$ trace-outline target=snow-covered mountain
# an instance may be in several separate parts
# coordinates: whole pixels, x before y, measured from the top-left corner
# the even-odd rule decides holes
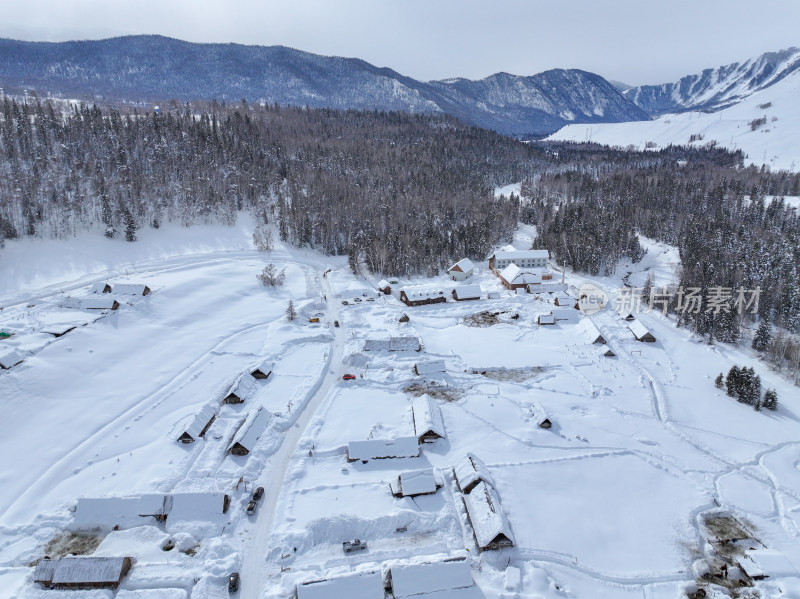
[[[741,101],[754,93],[767,88],[800,69],[800,48],[790,48],[782,51],[767,53],[741,63],[735,63],[711,69],[706,69],[700,73],[681,78],[678,82],[634,87],[623,92],[625,96],[650,115],[655,116],[689,110],[719,110]]]
[[[649,117],[600,76],[576,70],[555,70],[528,77],[498,74],[479,81],[460,79],[424,83],[358,59],[320,56],[280,46],[265,47],[230,44],[195,44],[158,36],[130,36],[97,41],[50,43],[0,40],[0,84],[6,91],[27,89],[88,99],[160,101],[171,98],[182,100],[218,99],[237,102],[243,99],[290,105],[344,109],[370,109],[452,114],[469,124],[490,128],[502,133],[517,136],[550,134],[565,124],[639,120]]]
[[[547,139],[573,141],[588,141],[615,146],[657,149],[669,145],[701,145],[713,144],[745,152],[745,164],[767,165],[771,168],[797,171],[800,166],[800,145],[797,141],[800,130],[800,109],[796,100],[800,95],[800,70],[795,70],[774,84],[751,94],[745,99],[727,108],[711,113],[698,111],[664,115],[654,121],[587,125],[569,125],[552,135]]]

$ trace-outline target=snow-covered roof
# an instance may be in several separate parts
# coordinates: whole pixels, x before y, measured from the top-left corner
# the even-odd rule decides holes
[[[580,323],[580,328],[587,342],[591,344],[598,343],[605,344],[606,340],[592,320],[588,318],[584,318]]]
[[[439,406],[433,398],[426,394],[414,398],[412,402],[412,409],[415,431],[418,438],[428,433],[432,433],[442,438],[445,438],[445,430],[443,420]]]
[[[366,572],[356,572],[342,576],[305,582],[297,585],[297,599],[329,599],[333,598],[346,599],[384,599],[383,577],[381,571],[368,571]]]
[[[193,521],[216,521],[226,511],[228,498],[224,492],[187,492],[185,493],[174,493],[167,496],[168,520],[169,524],[178,521],[188,522]]]
[[[165,494],[144,494],[136,496],[114,497],[82,497],[77,499],[77,504],[71,528],[82,530],[100,527],[111,528],[117,526],[121,529],[131,528],[152,523],[151,516],[158,514],[166,514]]]
[[[393,597],[400,598],[421,596],[438,591],[470,587],[474,584],[469,563],[465,558],[459,560],[392,566],[391,571]]]
[[[0,366],[4,369],[9,369],[23,361],[22,355],[13,350],[0,355]]]
[[[432,374],[444,372],[446,371],[446,365],[444,360],[432,360],[425,362],[417,362],[415,365],[416,372],[420,375]]]
[[[747,575],[752,578],[763,578],[768,576],[775,577],[800,577],[800,571],[787,557],[784,553],[773,549],[758,549],[756,550],[745,550],[743,558],[739,560],[739,564]]]
[[[421,345],[418,337],[392,337],[388,339],[365,339],[364,351],[419,351]]]
[[[644,337],[650,334],[649,330],[638,320],[634,320],[628,323],[628,327],[637,339],[641,340]]]
[[[596,354],[603,356],[611,357],[616,355],[611,348],[607,345],[604,344],[597,347],[595,351]]]
[[[389,282],[385,279],[381,279],[378,283],[378,289],[384,289],[391,286]]]
[[[360,441],[353,441],[348,444],[348,456],[350,460],[363,460],[389,458],[412,457],[418,457],[420,451],[417,437],[399,437],[394,439],[375,439]]]
[[[463,496],[479,548],[487,547],[497,540],[500,535],[506,538],[513,543],[514,539],[510,529],[510,525],[504,513],[497,493],[492,486],[484,482],[479,482],[470,494]]]
[[[526,269],[523,269],[512,263],[501,270],[499,274],[504,280],[510,284],[520,285],[525,284],[536,284],[542,282],[541,275]]]
[[[40,560],[34,572],[34,581],[51,581],[54,585],[75,584],[83,583],[90,584],[107,584],[119,582],[126,570],[130,565],[130,558],[123,557],[70,556],[55,560]]]
[[[251,367],[249,371],[251,375],[258,371],[262,372],[264,375],[268,375],[272,371],[274,367],[274,361],[266,359],[261,362]]]
[[[475,269],[475,265],[472,261],[467,258],[464,258],[451,266],[448,270],[448,272],[455,270],[459,270],[465,273],[469,273]]]
[[[225,394],[225,398],[234,395],[243,401],[245,400],[255,387],[255,379],[248,373],[239,376],[234,382]]]
[[[116,294],[127,295],[145,295],[150,292],[149,286],[142,284],[112,284],[112,292]]]
[[[106,296],[95,296],[97,297],[77,298],[65,298],[62,303],[62,307],[77,309],[115,309],[119,306],[114,297]]]
[[[527,250],[525,251],[501,251],[495,252],[494,256],[496,260],[505,259],[543,259],[549,259],[549,250]]]
[[[405,472],[399,475],[395,485],[392,485],[393,492],[406,496],[411,496],[431,493],[435,493],[438,487],[436,478],[433,469],[420,470]]]
[[[454,465],[454,472],[460,489],[465,492],[479,482],[482,481],[493,483],[491,476],[485,463],[472,453],[467,453],[465,457]]]
[[[91,288],[92,292],[98,294],[107,293],[111,292],[111,287],[108,283],[104,282],[97,282],[92,284]]]
[[[408,286],[401,289],[401,293],[405,293],[407,298],[412,301],[416,301],[428,299],[435,299],[440,297],[444,297],[451,291],[442,287],[424,286]]]
[[[553,307],[552,313],[556,321],[571,323],[579,323],[581,315],[579,311],[571,307]]]
[[[61,323],[55,323],[49,324],[45,326],[40,329],[41,332],[53,335],[57,337],[61,336],[71,331],[79,325],[75,323],[67,323],[63,322]]]
[[[554,299],[558,299],[559,302],[570,303],[574,302],[573,298],[565,291],[556,291],[553,295]]]
[[[478,284],[469,284],[465,285],[455,286],[454,291],[456,299],[479,299],[482,293],[482,287]]]
[[[527,290],[530,293],[551,293],[557,291],[565,291],[568,286],[562,283],[556,283],[548,281],[548,282],[537,283],[528,285]]]
[[[541,314],[539,315],[538,316],[538,323],[541,324],[555,324],[555,316],[552,314]]]
[[[195,440],[199,438],[200,434],[212,418],[216,417],[217,407],[211,404],[206,404],[195,414],[190,423],[184,430],[187,433]]]
[[[262,407],[257,408],[259,409],[250,412],[241,426],[235,434],[227,450],[231,451],[237,444],[244,448],[248,452],[252,450],[256,442],[265,431],[272,415],[270,412]]]

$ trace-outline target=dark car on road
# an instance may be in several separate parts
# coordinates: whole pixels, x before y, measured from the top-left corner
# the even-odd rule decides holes
[[[258,487],[254,492],[252,496],[252,500],[255,501],[260,501],[262,498],[264,494],[264,488],[262,487]]]
[[[240,576],[238,572],[234,572],[229,575],[228,584],[228,592],[236,592],[239,588]]]
[[[247,515],[254,515],[256,511],[257,507],[257,501],[253,500],[251,500],[248,504],[246,510]]]

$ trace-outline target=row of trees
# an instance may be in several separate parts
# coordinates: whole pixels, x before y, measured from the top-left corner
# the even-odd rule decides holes
[[[715,383],[718,388],[725,388],[728,395],[743,403],[753,406],[754,410],[759,411],[763,408],[772,411],[777,410],[778,404],[777,392],[771,389],[766,390],[762,399],[761,377],[755,373],[752,367],[740,367],[733,365],[725,377],[721,372],[717,377]]]

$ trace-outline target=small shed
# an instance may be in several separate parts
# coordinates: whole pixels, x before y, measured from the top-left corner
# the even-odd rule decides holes
[[[508,520],[502,508],[498,494],[492,486],[484,482],[479,482],[471,493],[463,496],[469,520],[471,524],[478,547],[482,550],[496,550],[514,546],[514,541]]]
[[[392,290],[391,284],[385,279],[381,279],[379,282],[377,287],[378,291],[386,295],[390,295]]]
[[[463,281],[470,277],[474,273],[475,267],[474,263],[466,257],[451,266],[447,271],[451,279],[455,281]]]
[[[190,423],[178,438],[177,441],[186,444],[191,443],[204,436],[216,418],[217,409],[214,405],[206,404],[200,410],[192,419]]]
[[[438,478],[432,469],[426,469],[401,473],[397,478],[390,482],[390,488],[394,497],[412,497],[420,495],[434,494],[443,484]]]
[[[432,360],[425,362],[417,362],[414,367],[415,374],[420,376],[431,375],[437,375],[446,371],[446,365],[444,360]]]
[[[254,367],[250,369],[250,374],[254,379],[263,380],[267,379],[272,373],[274,365],[272,361],[267,360]]]
[[[484,462],[471,453],[467,453],[464,458],[454,465],[454,474],[459,487],[463,493],[468,494],[481,482],[485,482],[493,484],[493,481],[487,467]]]
[[[754,580],[762,580],[771,576],[783,578],[788,577],[800,577],[800,572],[788,558],[782,552],[772,549],[753,549],[749,550],[745,550],[743,557],[739,559],[739,565],[747,576]]]
[[[132,567],[132,558],[126,557],[71,556],[55,560],[45,559],[40,560],[34,572],[34,581],[44,586],[59,589],[116,589]]]
[[[617,311],[620,316],[623,320],[630,321],[635,320],[635,317],[632,306],[628,306],[623,303],[617,307]]]
[[[637,340],[641,342],[654,342],[657,340],[639,320],[634,320],[629,323],[628,327],[631,331]]]
[[[409,597],[417,597],[421,599],[430,594],[436,597],[451,597],[450,591],[474,586],[470,565],[466,558],[461,557],[442,561],[392,566],[389,575],[391,583],[393,597],[399,599]],[[446,593],[441,596],[440,592]]]
[[[443,420],[439,406],[433,398],[426,394],[414,398],[412,402],[412,409],[415,432],[419,443],[426,443],[433,442],[437,439],[446,437]]]
[[[0,355],[0,368],[5,369],[9,369],[23,361],[23,357],[16,351],[13,350]]]
[[[385,459],[411,457],[418,457],[420,452],[419,443],[417,437],[399,437],[394,439],[373,439],[361,441],[352,441],[348,443],[347,454],[347,459],[351,462],[360,460],[364,462],[376,459]]]
[[[141,284],[113,284],[113,293],[121,295],[130,295],[145,296],[151,293],[151,289],[147,285]]]
[[[580,325],[587,343],[592,344],[606,344],[606,340],[592,320],[588,318],[584,318]]]
[[[602,345],[596,349],[597,355],[604,357],[612,357],[617,356],[610,347],[606,345]]]
[[[228,390],[225,395],[224,399],[224,403],[229,404],[238,404],[243,403],[253,390],[255,386],[255,378],[254,378],[248,374],[241,374]]]
[[[538,325],[555,325],[556,323],[555,316],[551,313],[549,314],[542,314],[538,315],[537,320]]]
[[[537,405],[529,407],[530,420],[535,423],[539,427],[545,429],[550,429],[552,426],[552,422],[544,409]]]
[[[242,456],[246,455],[254,448],[256,443],[260,437],[265,431],[272,415],[270,412],[262,407],[260,407],[256,410],[250,412],[241,426],[235,434],[228,448],[228,452],[234,455]]]
[[[398,321],[398,322],[402,323],[406,323],[409,322],[410,319],[408,315],[407,314],[403,314]]]
[[[457,301],[462,301],[479,300],[482,294],[482,290],[479,284],[471,284],[469,285],[460,285],[455,287],[452,294],[453,299]]]
[[[383,577],[380,570],[369,571],[355,572],[340,576],[308,581],[298,584],[296,588],[296,599],[330,599],[334,598],[345,599],[385,599]]]

